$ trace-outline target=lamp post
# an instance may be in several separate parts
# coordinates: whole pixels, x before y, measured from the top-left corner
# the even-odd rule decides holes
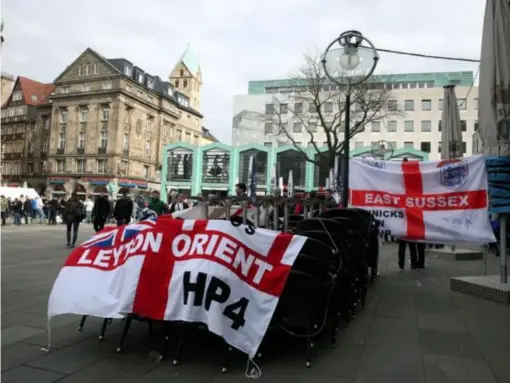
[[[342,191],[342,202],[344,207],[348,207],[349,191],[348,185],[349,181],[350,121],[351,86],[360,84],[366,81],[373,73],[379,60],[379,56],[375,47],[371,42],[358,31],[351,30],[343,33],[329,44],[324,54],[322,61],[325,73],[328,79],[334,83],[341,86],[346,86],[345,107],[344,145],[344,151],[343,172],[342,179],[344,184]],[[365,41],[365,45],[361,44]]]

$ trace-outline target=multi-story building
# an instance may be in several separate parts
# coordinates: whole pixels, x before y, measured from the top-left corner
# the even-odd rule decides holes
[[[14,85],[13,90],[2,107],[1,115],[2,173],[2,182],[8,185],[19,186],[26,182],[30,187],[34,187],[43,193],[45,186],[45,181],[38,176],[42,173],[40,161],[34,162],[35,157],[40,159],[42,147],[39,142],[43,140],[43,133],[39,131],[37,124],[39,106],[46,104],[54,88],[54,84],[45,84],[23,77],[19,76]]]
[[[200,146],[207,145],[217,142],[219,142],[218,141],[211,132],[207,128],[203,127],[202,128],[202,134],[200,142]]]
[[[68,193],[75,191],[81,194],[92,194],[106,191],[106,184],[113,183],[122,188],[146,190],[159,188],[163,145],[178,141],[199,144],[202,134],[202,116],[199,112],[201,79],[200,69],[188,49],[169,75],[170,82],[164,81],[159,77],[146,72],[126,59],[107,59],[91,49],[87,49],[55,80],[56,92],[50,97],[51,112],[49,152],[44,165],[50,191],[54,193]],[[40,123],[46,124],[45,118],[41,116]]]
[[[3,72],[1,72],[1,103],[4,104],[11,93],[14,86],[15,81],[15,77],[7,73]]]
[[[449,72],[447,73],[430,73],[375,75],[370,78],[370,83],[374,88],[383,87],[391,90],[390,100],[391,106],[402,113],[369,122],[362,131],[351,138],[351,148],[356,149],[367,148],[381,140],[389,142],[393,149],[414,149],[428,153],[430,160],[441,159],[441,119],[444,91],[443,86],[454,84],[460,112],[463,135],[463,151],[466,156],[473,153],[472,138],[478,118],[478,102],[477,87],[473,86],[473,72]],[[304,118],[310,109],[299,100],[300,105],[292,105],[297,103],[294,95],[303,90],[302,81],[289,79],[285,80],[249,81],[248,95],[237,95],[234,99],[234,112],[232,142],[233,146],[243,146],[257,141],[271,147],[290,145],[286,136],[275,136],[269,126],[274,122],[271,115],[279,103],[287,108],[302,107]],[[304,147],[310,146],[310,135],[303,129],[289,132],[296,143]],[[313,135],[316,144],[326,143],[326,135],[318,129]],[[289,112],[286,123],[290,126],[301,124],[296,116]],[[335,84],[327,84],[328,92],[334,91]]]

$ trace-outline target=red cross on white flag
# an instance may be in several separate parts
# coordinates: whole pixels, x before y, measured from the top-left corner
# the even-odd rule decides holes
[[[350,182],[351,206],[371,210],[381,223],[380,230],[389,231],[395,236],[420,241],[444,243],[487,243],[495,240],[490,224],[488,212],[487,175],[483,157],[476,156],[459,160],[432,162],[421,162],[413,161],[403,162],[370,160],[372,159],[351,160]]]

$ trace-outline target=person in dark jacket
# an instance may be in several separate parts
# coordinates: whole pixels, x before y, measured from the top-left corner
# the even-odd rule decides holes
[[[73,192],[69,201],[67,201],[65,208],[63,212],[63,219],[66,225],[67,229],[66,231],[67,247],[75,247],[78,231],[79,226],[81,222],[85,217],[85,209],[82,202],[79,199],[77,193]],[[72,233],[72,239],[71,236],[71,231]]]
[[[23,203],[23,215],[25,220],[25,224],[27,224],[28,226],[29,221],[29,217],[31,218],[33,214],[32,201],[27,195]]]
[[[179,194],[178,199],[175,203],[174,201],[170,206],[170,208],[169,212],[172,213],[179,211],[185,210],[189,208],[189,204],[184,201],[184,196],[183,194]]]
[[[106,221],[111,213],[111,206],[109,201],[105,194],[100,194],[102,195],[97,196],[92,212],[93,222],[93,226],[96,233],[103,229],[105,225]]]
[[[149,204],[148,208],[153,211],[159,216],[167,212],[168,211],[168,207],[160,198],[160,193],[157,191],[153,191],[151,200]]]
[[[123,192],[122,197],[117,200],[114,210],[113,215],[117,222],[117,226],[121,226],[130,222],[133,211],[133,202],[128,196],[127,192]]]
[[[325,192],[325,202],[324,206],[327,210],[328,209],[338,208],[339,206],[338,202],[337,202],[333,196],[333,192],[331,189],[327,189]]]

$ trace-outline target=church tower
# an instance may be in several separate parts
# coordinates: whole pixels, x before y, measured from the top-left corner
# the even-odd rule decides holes
[[[198,111],[200,110],[200,99],[202,80],[200,67],[196,58],[188,44],[187,48],[179,60],[170,74],[169,79],[171,84],[174,86],[175,90],[187,96],[190,101],[190,107]]]

